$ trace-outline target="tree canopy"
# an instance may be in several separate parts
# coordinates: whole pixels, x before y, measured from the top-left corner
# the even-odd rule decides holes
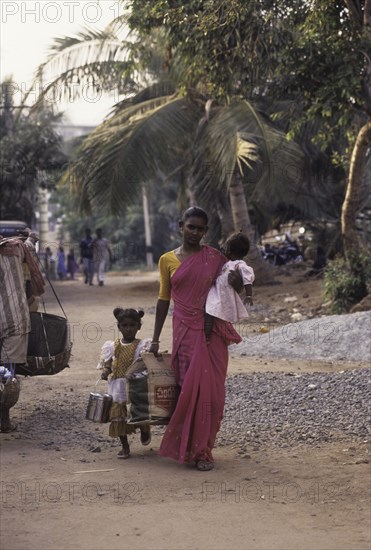
[[[306,171],[300,166],[301,154],[298,150],[292,168],[300,168],[290,190],[285,182],[278,189],[277,165],[275,179],[261,177],[260,183],[268,183],[270,189],[261,184],[272,208],[279,195],[291,207],[293,196],[297,203],[302,195],[326,204],[336,185],[344,192],[344,174],[348,173],[347,196],[343,209],[350,236],[355,213],[362,203],[360,190],[364,187],[369,139],[370,62],[369,54],[370,10],[371,0],[338,0],[334,3],[323,0],[266,0],[262,2],[248,2],[244,0],[190,0],[186,3],[179,0],[122,0],[124,14],[116,20],[99,36],[91,32],[75,41],[68,37],[58,42],[56,53],[42,68],[42,72],[58,60],[60,68],[59,80],[71,85],[73,77],[93,80],[93,85],[110,87],[116,84],[121,90],[123,82],[136,84],[132,89],[136,95],[118,104],[113,114],[84,144],[77,166],[82,200],[92,205],[105,203],[113,209],[121,202],[139,195],[140,183],[156,180],[161,173],[188,172],[188,185],[192,188],[209,183],[202,177],[202,166],[213,164],[213,173],[224,175],[211,183],[221,185],[231,182],[232,164],[236,164],[249,199],[257,193],[249,184],[259,163],[266,168],[266,174],[273,174],[268,153],[274,123],[284,132],[296,137],[311,160]],[[218,119],[225,123],[236,103],[251,105],[251,117],[259,121],[259,132],[247,133],[236,123],[233,138],[234,150],[223,138],[226,134],[216,128]],[[313,169],[320,171],[324,186],[322,195],[303,188],[307,175],[314,182]],[[243,156],[248,150],[259,157],[250,167],[239,159],[236,150]],[[179,119],[186,123],[190,134],[174,132]],[[135,78],[141,70],[149,78],[150,86],[146,87]],[[128,24],[132,32],[131,38],[126,30],[119,46],[119,31]],[[216,136],[217,147],[210,148],[205,141],[212,135]],[[329,161],[343,170],[329,175]],[[165,75],[171,92],[162,92]],[[282,139],[283,149],[290,150],[290,143]],[[212,158],[215,151],[221,152],[218,158]],[[283,157],[278,149],[278,161]]]
[[[59,170],[66,164],[67,160],[61,149],[62,139],[57,133],[52,125],[61,118],[46,109],[32,113],[28,113],[24,110],[15,118],[14,109],[9,93],[10,81],[4,81],[1,86],[1,104],[0,119],[2,131],[0,135],[1,158],[0,193],[1,197],[0,206],[0,219],[18,219],[26,222],[31,226],[34,221],[34,212],[37,201],[37,188],[40,183],[39,179],[40,173],[44,173],[43,180],[44,185],[53,181],[53,172],[60,174]],[[45,182],[45,173],[47,178]]]
[[[213,97],[227,101],[235,94],[263,103],[276,121],[280,120],[284,128],[303,143],[317,144],[336,166],[342,166],[347,173],[347,189],[342,211],[342,230],[344,246],[349,251],[356,247],[355,216],[362,203],[365,187],[369,184],[365,167],[371,163],[367,155],[371,141],[371,0],[339,0],[332,2],[325,0],[267,0],[263,2],[247,2],[240,0],[192,0],[186,3],[176,0],[130,0],[131,12],[128,23],[141,34],[146,36],[154,28],[163,27],[168,43],[168,51],[186,60],[187,70],[182,77],[185,88],[200,81],[206,93]]]

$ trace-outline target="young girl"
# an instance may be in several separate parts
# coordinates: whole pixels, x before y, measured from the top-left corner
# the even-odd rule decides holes
[[[244,304],[253,305],[252,296],[252,284],[255,278],[253,269],[246,264],[243,259],[248,253],[250,246],[248,238],[240,232],[232,234],[226,241],[224,246],[225,254],[229,261],[225,263],[215,283],[209,291],[206,302],[205,333],[207,342],[209,342],[213,323],[213,318],[216,317],[234,323],[249,316]],[[238,268],[241,274],[246,295],[243,302],[237,293],[228,283],[228,274]]]
[[[108,392],[112,396],[113,400],[110,411],[110,417],[111,423],[109,429],[109,435],[112,437],[119,437],[122,445],[122,450],[118,453],[117,457],[121,459],[127,459],[130,455],[130,450],[127,435],[135,433],[136,428],[127,424],[126,419],[127,415],[126,398],[126,373],[133,362],[139,357],[142,352],[150,347],[151,339],[145,339],[141,340],[136,338],[136,334],[140,329],[142,324],[141,319],[144,315],[144,311],[132,309],[125,309],[118,307],[113,310],[114,315],[117,320],[117,326],[122,335],[122,338],[118,337],[114,342],[106,342],[102,348],[101,359],[98,369],[104,367],[101,377],[104,381],[110,376],[108,384]],[[151,438],[150,426],[140,427],[141,435],[141,443],[144,445],[149,445]]]

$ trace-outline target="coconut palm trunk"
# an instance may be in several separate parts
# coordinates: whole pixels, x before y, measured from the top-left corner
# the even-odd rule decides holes
[[[233,220],[235,231],[241,231],[247,235],[250,241],[250,250],[247,256],[247,263],[253,267],[255,274],[255,284],[262,285],[274,282],[273,269],[271,265],[265,262],[255,242],[255,237],[253,228],[248,211],[246,199],[240,174],[236,171],[231,181],[229,188],[229,193]]]
[[[359,248],[359,244],[356,227],[356,217],[359,209],[362,186],[362,181],[365,175],[366,163],[366,154],[371,142],[371,119],[361,129],[358,134],[352,154],[350,165],[347,189],[342,208],[341,223],[341,227],[344,250],[345,255],[348,260],[356,253]]]
[[[142,199],[144,222],[145,234],[146,256],[146,263],[149,270],[153,270],[153,257],[152,238],[151,231],[150,218],[147,193],[145,186],[143,184],[142,189]]]
[[[361,128],[356,139],[351,158],[346,193],[342,207],[341,220],[341,228],[344,251],[344,253],[348,261],[355,256],[359,248],[359,242],[356,227],[356,217],[360,204],[360,200],[362,188],[362,184],[366,169],[366,159],[367,151],[371,143],[371,118]],[[353,0],[346,0],[346,4],[349,10],[353,24],[357,27],[360,32],[364,34],[366,39],[368,38],[371,26],[371,0],[365,0],[363,12],[363,18],[360,3]],[[365,54],[366,64],[362,84],[364,95],[366,111],[370,116],[371,110],[371,60],[369,55]]]

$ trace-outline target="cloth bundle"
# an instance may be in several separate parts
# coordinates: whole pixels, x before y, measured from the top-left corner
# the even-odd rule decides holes
[[[171,367],[171,354],[165,353],[156,358],[152,353],[143,353],[140,359],[133,363],[126,375],[127,383],[128,424],[135,425],[145,424],[158,425],[163,425],[168,423],[175,408],[178,399],[179,389],[175,381],[174,371]]]

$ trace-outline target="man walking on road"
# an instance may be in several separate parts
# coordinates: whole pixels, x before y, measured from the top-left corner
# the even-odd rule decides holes
[[[93,285],[94,268],[93,255],[93,249],[92,247],[93,239],[91,235],[91,230],[88,228],[85,230],[86,234],[85,238],[81,240],[80,245],[80,253],[81,259],[83,266],[83,270],[85,278],[85,284]]]
[[[103,238],[102,233],[102,229],[98,228],[96,232],[97,237],[93,241],[92,245],[93,253],[94,268],[97,272],[98,282],[99,286],[104,286],[105,270],[106,264],[112,255],[109,244],[107,239]]]

